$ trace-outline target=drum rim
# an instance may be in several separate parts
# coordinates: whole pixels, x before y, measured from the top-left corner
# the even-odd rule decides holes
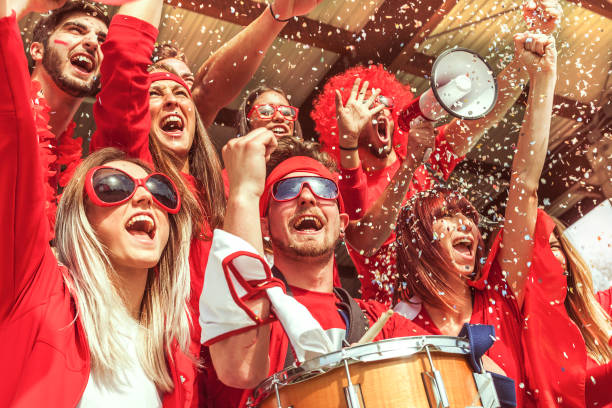
[[[441,351],[445,353],[466,355],[470,353],[470,344],[466,338],[440,335],[424,335],[422,336],[398,337],[346,348],[308,360],[298,367],[294,365],[276,373],[264,380],[253,390],[252,397],[254,401],[261,401],[273,393],[275,384],[280,389],[286,386],[299,383],[324,374],[343,365],[345,358],[349,365],[361,362],[379,361],[397,358],[405,358],[424,351],[426,345],[432,347],[430,351]],[[306,378],[296,381],[299,378],[312,373],[314,374]]]

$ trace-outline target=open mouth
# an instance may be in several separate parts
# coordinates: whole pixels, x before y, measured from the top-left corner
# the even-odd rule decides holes
[[[452,245],[455,251],[459,252],[461,254],[466,257],[471,257],[474,255],[473,240],[467,237],[463,237],[454,241]]]
[[[297,218],[293,224],[293,228],[298,231],[303,232],[315,232],[320,231],[323,227],[323,223],[318,217],[311,215],[304,215]]]
[[[269,129],[276,135],[285,135],[289,133],[289,129],[286,126],[282,125],[277,125]]]
[[[129,219],[125,226],[126,230],[131,234],[135,236],[146,237],[152,240],[155,236],[155,223],[152,217],[148,215],[144,214],[139,214],[134,216]]]
[[[180,116],[175,114],[172,114],[165,117],[162,121],[160,126],[163,131],[173,136],[180,136],[184,128],[184,124],[183,120]]]
[[[389,142],[389,136],[387,132],[387,120],[384,116],[380,116],[374,121],[373,122],[374,126],[377,132],[378,137],[381,142],[385,144]]]
[[[85,54],[75,54],[70,59],[70,63],[79,70],[85,73],[91,73],[94,69],[94,62],[93,58],[89,55]]]

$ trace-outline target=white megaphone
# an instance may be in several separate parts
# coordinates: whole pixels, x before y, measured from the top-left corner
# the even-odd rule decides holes
[[[435,121],[449,114],[458,118],[470,120],[481,118],[492,110],[497,100],[497,84],[491,69],[481,56],[470,50],[462,48],[456,48],[443,52],[434,62],[430,79],[430,89],[412,101],[399,113],[398,124],[402,130],[407,131],[411,127],[424,120]]]

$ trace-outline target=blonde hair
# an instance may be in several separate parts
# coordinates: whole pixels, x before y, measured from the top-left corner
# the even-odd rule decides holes
[[[66,266],[69,272],[64,278],[67,286],[77,305],[77,316],[85,331],[91,356],[92,373],[114,384],[116,368],[124,366],[130,359],[122,343],[116,326],[118,321],[125,321],[129,314],[114,283],[119,281],[109,259],[108,251],[99,240],[86,215],[84,184],[87,171],[92,168],[112,161],[119,160],[137,163],[150,174],[149,166],[138,160],[127,158],[125,153],[113,148],[106,148],[93,153],[83,161],[64,190],[57,213],[55,237],[58,260]],[[188,213],[183,210],[174,215],[169,214],[169,238],[156,267],[150,269],[141,305],[139,324],[142,328],[138,334],[137,351],[139,360],[146,374],[156,385],[159,390],[166,392],[173,390],[173,382],[167,366],[166,357],[171,358],[170,346],[175,340],[184,353],[188,354],[190,318],[187,305],[190,288],[189,264],[188,259],[191,236],[191,221]],[[181,180],[174,179],[180,192],[186,188]]]
[[[567,280],[568,286],[568,295],[565,301],[566,309],[570,317],[579,327],[586,344],[588,355],[600,364],[605,364],[612,360],[612,348],[607,344],[612,333],[612,324],[608,315],[595,298],[591,272],[585,262],[563,233],[565,229],[565,225],[555,217],[551,217],[556,225],[557,235],[567,261],[569,275]]]

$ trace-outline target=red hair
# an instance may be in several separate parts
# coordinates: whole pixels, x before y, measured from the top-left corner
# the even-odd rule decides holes
[[[464,277],[448,272],[453,267],[442,250],[438,239],[434,238],[433,224],[436,219],[461,213],[478,225],[479,216],[476,210],[466,198],[447,188],[419,192],[413,196],[409,204],[402,209],[399,216],[396,230],[397,236],[397,248],[398,288],[397,292],[404,301],[415,295],[424,303],[453,312],[459,296],[459,288],[467,284]],[[484,243],[480,235],[476,256],[473,281],[480,277],[484,259]]]
[[[394,101],[394,108],[391,113],[395,124],[393,138],[394,148],[401,157],[405,157],[406,149],[407,133],[400,130],[398,125],[398,113],[414,97],[409,87],[401,84],[394,75],[385,70],[382,65],[371,65],[367,67],[357,66],[349,69],[343,73],[332,77],[324,86],[322,91],[317,97],[313,105],[311,116],[315,123],[315,129],[319,135],[319,141],[323,150],[329,153],[339,162],[338,136],[335,101],[335,89],[341,90],[343,103],[346,103],[350,95],[355,79],[359,77],[363,81],[368,80],[370,87],[381,89],[381,95],[392,97]]]

